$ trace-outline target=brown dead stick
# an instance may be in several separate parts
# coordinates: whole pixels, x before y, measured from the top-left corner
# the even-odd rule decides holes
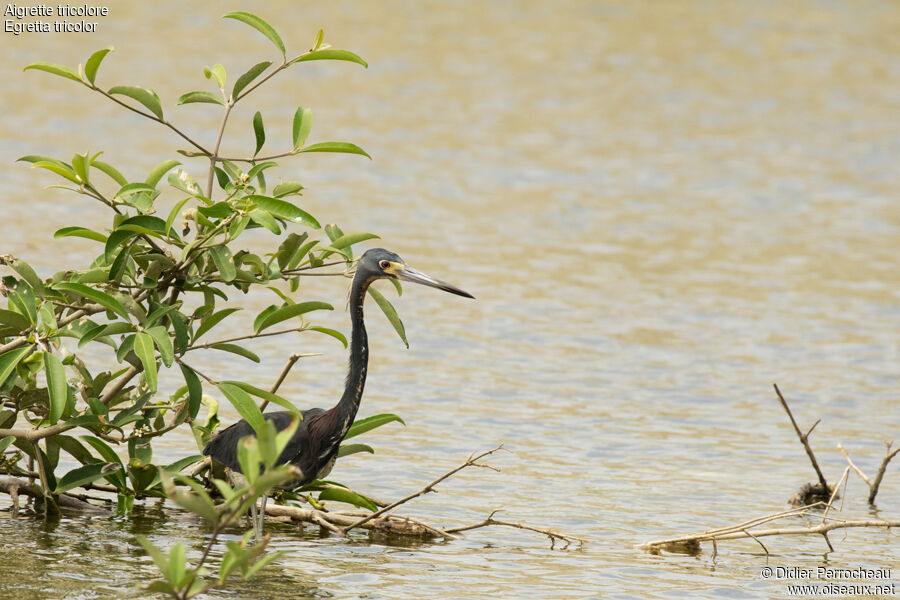
[[[794,429],[806,452],[809,458],[821,484],[826,494],[830,489],[818,464],[815,456],[808,442],[808,438],[812,431],[818,424],[821,420],[817,420],[804,435],[800,430],[788,405],[777,385],[773,384],[775,390],[779,400],[789,417]]]
[[[868,503],[872,506],[876,497],[887,467],[891,460],[900,453],[900,448],[890,451],[894,442],[886,440],[884,441],[886,448],[885,455],[875,477],[874,481],[870,480],[861,469],[854,464],[846,450],[838,443],[838,449],[842,452],[850,467],[866,482],[869,487]]]
[[[719,541],[732,539],[753,538],[781,535],[821,535],[825,536],[829,531],[853,528],[893,528],[900,527],[900,520],[859,520],[857,521],[832,521],[812,527],[799,527],[761,530],[756,530],[751,533],[747,530],[718,534],[705,533],[649,542],[641,545],[640,548],[650,553],[657,554],[668,546],[684,545],[690,542]]]
[[[6,493],[17,500],[19,493],[33,497],[42,497],[43,495],[37,487],[26,480],[12,477],[2,477],[0,480],[0,492]],[[58,497],[60,507],[96,512],[109,512],[105,509],[94,505],[68,494],[60,494]]]

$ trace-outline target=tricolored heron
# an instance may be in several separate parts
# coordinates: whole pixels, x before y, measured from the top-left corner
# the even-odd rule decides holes
[[[369,285],[377,279],[398,279],[437,288],[460,296],[475,298],[471,294],[410,267],[396,254],[384,249],[370,249],[359,259],[351,286],[349,301],[352,328],[348,372],[342,397],[335,406],[328,410],[313,408],[302,411],[302,420],[278,459],[277,465],[289,463],[299,470],[299,477],[284,487],[295,488],[327,476],[334,465],[340,445],[355,418],[363,394],[368,362],[368,344],[363,311],[364,298]],[[233,475],[241,472],[238,456],[238,444],[241,439],[255,434],[252,428],[244,419],[222,431],[204,447],[203,452],[229,469]],[[265,419],[273,422],[278,431],[284,430],[292,423],[292,413],[287,411],[265,413]],[[267,498],[263,497],[262,510],[257,520],[255,503],[252,508],[254,525],[257,535],[261,535]]]

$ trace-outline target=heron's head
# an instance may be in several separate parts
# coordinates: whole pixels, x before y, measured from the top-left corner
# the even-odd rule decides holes
[[[390,278],[425,285],[458,295],[470,298],[475,298],[470,293],[432,277],[407,265],[403,259],[395,253],[381,248],[375,248],[365,252],[358,262],[357,267],[357,277],[361,276],[367,279],[375,279]]]

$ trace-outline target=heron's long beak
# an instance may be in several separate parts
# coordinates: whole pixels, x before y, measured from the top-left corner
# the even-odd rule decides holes
[[[434,278],[405,264],[394,270],[394,273],[399,279],[432,287],[454,294],[474,299],[474,296],[463,290],[447,283]]]

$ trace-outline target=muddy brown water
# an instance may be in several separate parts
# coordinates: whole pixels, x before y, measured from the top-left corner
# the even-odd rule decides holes
[[[721,526],[780,510],[801,483],[815,478],[770,386],[778,381],[803,425],[822,418],[812,438],[824,470],[836,480],[846,464],[835,446],[841,442],[869,474],[878,466],[885,438],[900,438],[898,340],[900,256],[900,10],[895,2],[673,2],[345,2],[299,6],[295,3],[115,3],[94,34],[2,34],[1,250],[24,257],[44,276],[96,250],[90,242],[52,240],[52,232],[67,225],[105,223],[105,213],[82,198],[42,187],[55,181],[13,160],[34,153],[63,157],[90,149],[136,179],[180,146],[177,138],[63,80],[21,69],[34,60],[75,64],[100,47],[115,46],[97,78],[103,85],[134,84],[156,88],[174,122],[207,141],[217,121],[212,105],[173,106],[181,92],[206,88],[202,67],[221,61],[233,77],[254,63],[275,56],[269,41],[243,25],[218,19],[227,10],[251,10],[272,21],[294,52],[307,47],[320,26],[332,44],[357,51],[371,63],[368,71],[348,63],[306,64],[273,81],[234,113],[226,151],[241,154],[253,141],[250,119],[257,107],[265,114],[272,152],[289,144],[291,116],[299,103],[315,112],[311,141],[352,140],[367,149],[375,159],[322,154],[282,161],[282,176],[305,184],[304,209],[349,231],[375,231],[411,264],[473,292],[477,302],[410,287],[397,302],[412,346],[408,351],[370,306],[372,363],[361,415],[394,411],[407,420],[366,436],[378,453],[341,460],[332,476],[378,498],[400,498],[477,451],[503,442],[510,451],[491,460],[501,471],[466,471],[405,509],[410,515],[448,526],[477,522],[496,508],[507,518],[582,536],[584,549],[551,550],[543,537],[501,527],[470,532],[462,541],[422,544],[354,535],[347,540],[273,524],[273,547],[287,553],[257,579],[209,596],[227,598],[363,597],[368,598],[782,598],[797,580],[762,577],[764,566],[888,568],[900,586],[900,542],[885,530],[832,534],[834,553],[818,538],[769,538],[770,559],[754,541],[721,544],[718,557],[650,556],[633,547],[645,541]],[[173,508],[149,503],[129,518],[68,516],[52,524],[0,512],[0,596],[23,598],[133,598],[154,569],[133,538],[141,532],[163,546],[182,540],[198,555],[207,534],[201,522]],[[219,357],[203,358],[202,368],[264,385],[276,378],[289,351],[325,352],[299,365],[281,390],[301,406],[330,405],[340,395],[345,352],[330,339],[259,340],[260,365]],[[863,482],[853,478],[844,502],[844,518],[899,518],[900,477],[891,466],[874,509],[866,506]],[[157,458],[174,460],[197,450],[186,430],[153,447]],[[320,278],[309,283],[309,295],[343,306],[346,281]],[[275,297],[242,297],[249,319]],[[347,331],[346,313],[337,309],[324,323]]]

